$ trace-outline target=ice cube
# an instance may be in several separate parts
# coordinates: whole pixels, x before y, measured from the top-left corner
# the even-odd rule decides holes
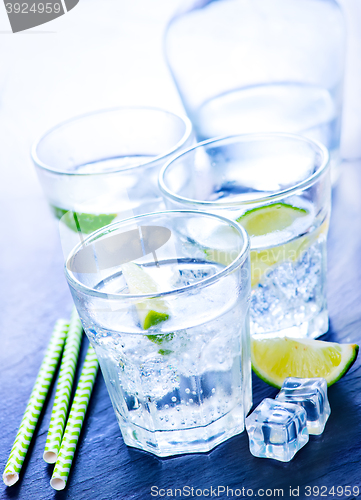
[[[306,423],[306,411],[299,405],[266,398],[260,404],[246,419],[246,427],[249,438],[250,450],[254,456],[264,458],[272,458],[283,462],[287,462],[291,460],[299,449],[303,447],[309,440],[309,436]]]
[[[298,404],[306,410],[307,416],[307,425],[309,434],[318,435],[322,433],[328,418],[331,412],[327,396],[327,384],[325,379],[321,378],[302,378],[290,377],[285,379],[280,392],[276,397],[276,400],[286,402]]]

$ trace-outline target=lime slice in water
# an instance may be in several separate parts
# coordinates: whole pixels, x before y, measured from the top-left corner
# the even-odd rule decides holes
[[[277,231],[281,231],[291,226],[295,220],[308,214],[307,210],[287,204],[281,203],[277,203],[269,205],[263,206],[252,209],[246,212],[236,220],[247,230],[249,236],[262,236]]]
[[[251,237],[258,237],[286,230],[292,226],[297,220],[306,216],[310,213],[307,210],[284,203],[276,203],[269,205],[255,208],[246,212],[240,217],[237,220],[246,230]],[[294,239],[287,243],[269,247],[265,249],[257,250],[251,250],[251,282],[252,288],[257,286],[262,280],[269,269],[274,266],[282,262],[289,261],[296,261],[309,247],[318,237],[322,230],[320,230]],[[327,229],[328,223],[322,228]]]
[[[267,235],[279,231],[283,231],[291,227],[297,219],[307,216],[309,213],[307,210],[284,203],[277,203],[269,205],[263,206],[252,209],[246,212],[236,220],[246,229],[251,238]],[[311,238],[308,234],[281,245],[271,246],[265,249],[257,250],[251,250],[250,254],[251,266],[251,283],[252,287],[257,286],[264,276],[268,269],[275,265],[288,260],[296,260],[309,246],[316,238]],[[235,231],[230,227],[212,235],[211,248],[204,251],[208,259],[218,262],[224,265],[229,265],[237,254],[235,247]]]
[[[260,340],[252,339],[252,369],[262,380],[275,387],[280,388],[287,377],[296,377],[305,378],[322,377],[326,379],[328,387],[339,380],[349,369],[356,360],[359,347],[355,344],[343,344],[307,339],[294,339],[285,337]]]
[[[277,203],[255,208],[248,211],[236,220],[248,231],[253,243],[255,238],[266,236],[261,247],[266,246],[268,239],[267,235],[275,235],[279,232],[288,230],[288,242],[283,244],[272,244],[259,250],[255,249],[250,251],[251,271],[251,288],[257,287],[272,267],[286,261],[297,261],[319,237],[327,233],[328,227],[328,218],[317,229],[298,237],[296,228],[294,228],[295,236],[292,240],[292,225],[297,224],[297,220],[309,216],[310,212],[305,209],[282,203]],[[227,227],[214,233],[202,246],[210,247],[203,249],[207,259],[228,266],[238,254],[236,246],[236,233],[233,228]],[[306,219],[302,224],[305,231],[309,228]],[[276,238],[268,238],[273,242],[278,239]]]
[[[121,268],[129,290],[130,294],[134,295],[145,294],[158,294],[159,292],[157,284],[149,274],[137,264],[131,262],[122,265]],[[137,303],[136,305],[141,326],[144,331],[156,325],[169,319],[169,308],[165,300],[161,298],[149,298]],[[149,339],[159,344],[159,335],[150,335],[147,337],[158,337],[155,339]]]
[[[118,214],[92,214],[69,211],[60,208],[53,205],[51,207],[56,218],[58,219],[70,229],[75,232],[79,232],[85,234],[89,234],[111,223],[115,218]]]

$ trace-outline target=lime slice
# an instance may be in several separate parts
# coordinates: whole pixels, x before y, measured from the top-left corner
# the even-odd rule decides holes
[[[251,284],[252,288],[256,287],[262,280],[269,269],[276,265],[286,261],[296,261],[323,232],[327,232],[328,226],[328,220],[322,224],[318,230],[306,235],[302,236],[282,245],[278,245],[261,250],[251,250],[250,254],[251,260]],[[284,203],[277,203],[275,204],[258,207],[248,211],[236,220],[246,229],[246,230],[251,237],[262,236],[289,228],[296,220],[306,216],[310,213],[307,210]]]
[[[92,214],[69,211],[60,208],[53,205],[50,205],[56,218],[60,220],[70,229],[75,232],[80,232],[84,234],[89,234],[111,223],[115,218],[118,214]]]
[[[155,294],[159,293],[157,284],[154,280],[145,270],[135,263],[130,262],[121,266],[124,277],[127,283],[130,294],[134,295],[145,294]],[[156,325],[169,319],[170,315],[168,306],[165,300],[161,298],[150,298],[136,304],[136,305],[141,326],[144,331]],[[149,335],[148,338],[153,341],[159,344],[161,335]]]
[[[295,220],[308,214],[307,210],[287,204],[281,203],[274,204],[258,207],[250,210],[246,212],[236,220],[246,229],[246,230],[250,236],[262,236],[277,231],[281,231],[291,226]]]
[[[258,250],[251,250],[250,254],[251,268],[251,285],[254,289],[260,283],[271,268],[285,261],[297,261],[319,237],[327,234],[329,222],[327,218],[317,230],[293,239],[287,243],[273,246]],[[307,210],[284,203],[273,204],[255,208],[246,212],[236,220],[243,226],[251,237],[258,237],[284,230],[290,227],[297,220],[310,214]],[[231,227],[227,227],[214,233],[205,246],[204,252],[208,260],[214,261],[227,266],[232,263],[237,254],[236,241],[236,231]]]
[[[294,339],[286,337],[260,340],[252,339],[252,365],[254,372],[263,380],[274,387],[281,388],[286,377],[296,377],[305,378],[322,377],[326,379],[328,387],[339,380],[349,369],[356,360],[359,347],[355,344],[341,344],[310,339]]]

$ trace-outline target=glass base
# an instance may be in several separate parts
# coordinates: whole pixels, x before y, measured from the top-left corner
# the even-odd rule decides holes
[[[133,447],[152,453],[159,457],[164,457],[182,454],[208,452],[218,445],[230,438],[244,431],[245,425],[244,411],[242,406],[237,406],[227,414],[215,421],[205,426],[185,429],[168,431],[151,431],[125,421],[116,410],[116,414],[124,441],[127,445]]]
[[[252,338],[254,338],[258,340],[262,339],[273,338],[289,337],[294,338],[308,338],[315,339],[319,337],[327,332],[329,327],[329,320],[328,313],[327,309],[323,309],[319,314],[304,322],[299,325],[272,332],[252,334]]]

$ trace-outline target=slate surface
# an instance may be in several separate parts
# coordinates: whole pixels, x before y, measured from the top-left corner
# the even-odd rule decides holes
[[[43,462],[42,457],[51,410],[50,400],[39,424],[18,483],[10,488],[0,485],[0,499],[38,500],[61,499],[82,500],[151,499],[151,486],[170,488],[194,487],[193,494],[196,498],[196,489],[224,487],[254,489],[254,497],[259,489],[284,488],[284,498],[289,498],[289,488],[300,488],[299,498],[319,498],[316,494],[307,497],[305,486],[328,486],[326,498],[355,498],[344,494],[339,496],[327,493],[332,486],[361,485],[360,465],[361,461],[361,372],[359,358],[347,376],[328,390],[332,412],[323,435],[310,437],[310,443],[297,454],[294,460],[287,464],[255,458],[248,452],[248,438],[244,433],[219,446],[210,453],[159,459],[124,445],[101,374],[98,376],[67,489],[57,493],[49,485],[52,468]],[[0,463],[2,472],[13,442],[55,320],[71,312],[71,300],[62,269],[62,256],[56,227],[43,198],[0,199],[0,212],[12,215],[2,218],[1,267],[0,314]],[[333,208],[329,239],[329,304],[331,327],[325,339],[361,343],[361,163],[345,163],[340,180],[333,194]],[[274,397],[276,391],[254,377],[254,403],[258,404],[263,397]],[[226,498],[226,493],[220,492],[219,498]],[[83,356],[87,345],[85,340],[82,351]],[[206,493],[197,497],[206,498]]]

